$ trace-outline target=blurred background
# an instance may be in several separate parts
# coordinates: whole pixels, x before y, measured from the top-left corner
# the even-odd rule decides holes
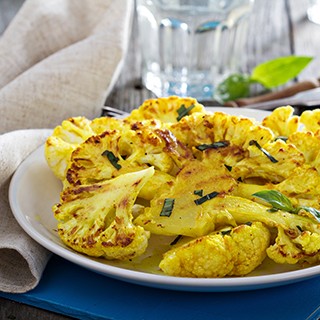
[[[277,57],[291,55],[307,55],[315,58],[306,69],[299,75],[298,80],[320,77],[320,25],[319,25],[308,20],[307,11],[310,4],[310,0],[256,0],[250,17],[246,48],[246,57],[247,65],[243,68],[249,71],[258,64]],[[138,106],[146,99],[154,97],[153,93],[143,87],[141,80],[141,56],[138,44],[138,33],[136,15],[133,20],[132,31],[128,52],[124,67],[117,82],[115,87],[107,99],[106,104],[128,111]],[[23,0],[0,0],[0,34],[3,32],[23,3]],[[148,39],[143,39],[148,46]],[[209,101],[206,105],[214,103]]]

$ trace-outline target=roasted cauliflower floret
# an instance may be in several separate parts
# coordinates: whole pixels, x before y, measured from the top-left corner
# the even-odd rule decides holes
[[[300,167],[295,170],[292,175],[280,183],[274,186],[274,188],[284,194],[289,196],[294,201],[298,203],[304,199],[309,201],[313,201],[316,208],[319,208],[320,204],[319,200],[320,188],[320,176],[317,170],[313,167],[304,166],[306,167]]]
[[[63,121],[60,126],[57,126],[54,130],[52,134],[47,140],[45,146],[45,156],[48,164],[51,169],[54,173],[60,180],[64,180],[66,171],[68,166],[71,154],[76,148],[79,144],[94,134],[94,133],[90,126],[90,120],[83,117],[75,117]]]
[[[316,109],[314,110],[307,110],[302,113],[300,117],[300,119],[301,123],[305,126],[305,130],[310,131],[314,133],[318,131],[320,128],[320,109]]]
[[[287,143],[293,144],[298,150],[302,152],[305,158],[306,163],[311,165],[315,167],[320,174],[320,130],[315,133],[309,131],[304,132],[297,132],[289,136]]]
[[[204,278],[211,277],[240,276],[245,275],[249,273],[262,263],[266,255],[266,250],[270,242],[270,232],[261,222],[256,222],[251,225],[240,225],[225,233],[222,232],[210,234],[191,241],[179,247],[173,249],[165,253],[163,259],[160,263],[160,267],[167,275],[186,277],[200,277]]]
[[[110,179],[115,176],[114,173],[118,171],[122,166],[123,160],[118,150],[118,141],[121,136],[118,131],[114,130],[115,131],[107,131],[100,135],[90,137],[73,152],[71,156],[69,168],[66,175],[68,183],[73,186],[80,185],[85,185],[104,181]]]
[[[320,262],[320,233],[316,233],[308,231],[303,231],[302,233],[295,237],[285,231],[281,226],[278,230],[278,235],[276,239],[274,244],[267,249],[267,254],[271,259],[277,263],[285,264],[294,264],[298,263],[302,264],[306,262],[311,263]]]
[[[177,138],[181,142],[190,147],[195,147],[202,144],[209,144],[221,141],[229,141],[231,145],[234,145],[245,149],[249,146],[249,142],[254,139],[260,142],[260,144],[264,144],[274,139],[274,136],[270,129],[260,126],[252,120],[248,118],[229,115],[222,112],[217,112],[210,114],[196,113],[181,119],[178,123],[174,123],[170,125],[170,130]]]
[[[66,178],[66,172],[68,167],[70,163],[70,158],[73,151],[77,148],[77,144],[73,144],[65,141],[58,137],[54,136],[50,136],[46,141],[45,146],[45,157],[48,165],[54,174],[59,180],[64,181]]]
[[[298,116],[293,116],[294,109],[290,106],[284,106],[275,109],[270,115],[263,119],[262,125],[271,129],[276,137],[287,137],[293,133],[297,132],[300,122]]]
[[[150,119],[156,119],[160,120],[164,123],[173,123],[179,121],[179,117],[191,114],[198,112],[205,112],[204,106],[197,102],[197,100],[193,98],[173,96],[168,97],[153,99],[146,100],[138,109],[133,110],[126,120],[131,121],[136,121]]]
[[[266,143],[265,145],[260,145],[257,140],[251,140],[248,150],[249,153],[247,157],[237,163],[232,170],[233,175],[244,180],[248,178],[260,178],[270,182],[277,183],[282,181],[290,176],[294,170],[305,163],[304,155],[292,144],[287,144],[282,140],[277,140],[273,142]]]
[[[57,126],[54,130],[52,134],[47,140],[45,146],[45,156],[49,166],[57,177],[61,180],[65,180],[66,171],[69,165],[69,161],[72,153],[79,145],[93,135],[100,134],[106,131],[106,130],[125,129],[126,124],[120,120],[104,117],[98,118],[91,121],[84,117],[74,117],[63,121],[60,126]]]
[[[227,211],[234,219],[238,225],[247,221],[257,222],[258,221],[263,223],[271,230],[277,233],[275,241],[267,251],[269,257],[278,263],[287,263],[291,264],[303,262],[308,262],[312,263],[320,254],[319,248],[320,244],[313,244],[313,240],[318,240],[320,236],[320,229],[319,216],[318,220],[310,216],[303,210],[298,214],[289,212],[282,210],[270,210],[272,207],[243,198],[231,196],[227,196],[224,198],[217,198],[211,200],[214,202],[214,210],[218,212],[223,211]],[[288,207],[288,203],[283,201],[281,196],[272,198],[285,208]]]
[[[100,118],[96,118],[91,121],[90,126],[92,129],[95,135],[97,135],[101,134],[106,131],[110,131],[117,130],[123,132],[129,129],[131,127],[128,123],[121,119],[106,117],[98,117]]]
[[[144,230],[143,228],[132,223],[132,208],[139,192],[142,187],[153,175],[155,169],[151,168],[132,173],[125,174],[101,184],[95,184],[66,189],[61,193],[61,203],[55,205],[53,209],[55,217],[58,221],[58,232],[63,242],[68,246],[79,252],[96,257],[104,257],[108,259],[115,259],[124,260],[139,256],[144,252],[148,244],[149,232]]]

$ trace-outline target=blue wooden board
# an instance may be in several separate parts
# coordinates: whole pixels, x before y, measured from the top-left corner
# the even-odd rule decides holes
[[[212,320],[257,319],[262,320],[266,319],[315,320],[320,318],[320,310],[309,319],[310,314],[320,305],[320,276],[315,278],[288,285],[271,288],[248,291],[216,293],[185,292],[151,288],[112,279],[85,269],[54,255],[49,262],[39,285],[32,291],[22,294],[8,294],[0,292],[0,296],[80,319],[142,320],[143,319],[162,320],[166,319],[201,320],[208,319]]]

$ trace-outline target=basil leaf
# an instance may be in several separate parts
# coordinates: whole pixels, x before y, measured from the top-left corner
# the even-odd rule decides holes
[[[227,101],[234,100],[239,98],[248,97],[250,94],[250,84],[252,83],[250,75],[246,74],[232,74],[219,84],[215,90],[214,95],[214,99],[218,102],[222,104]]]
[[[312,207],[308,207],[302,206],[300,207],[298,207],[298,211],[302,209],[312,214],[316,219],[316,220],[320,222],[320,211]]]
[[[260,83],[267,88],[270,89],[284,84],[295,77],[312,61],[313,57],[303,56],[285,56],[287,57],[282,57],[271,60],[264,63],[260,64],[254,68],[251,75],[251,79],[256,81]]]
[[[314,216],[316,220],[320,222],[320,211],[312,207],[302,206],[295,208],[293,206],[290,200],[286,196],[279,192],[275,190],[265,190],[253,194],[253,196],[261,199],[267,202],[272,205],[272,209],[268,210],[270,212],[274,212],[278,210],[281,210],[286,211],[290,213],[297,214],[300,210],[304,210],[310,213]]]
[[[296,213],[296,211],[291,202],[290,199],[281,193],[275,190],[264,190],[253,194],[253,196],[261,199],[272,205],[272,209],[282,210],[287,212]]]

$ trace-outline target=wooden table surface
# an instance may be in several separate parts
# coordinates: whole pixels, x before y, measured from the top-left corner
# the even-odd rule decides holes
[[[308,5],[308,0],[256,0],[255,6],[250,21],[247,49],[248,63],[247,70],[251,70],[256,65],[266,60],[282,56],[291,55],[304,55],[313,56],[314,59],[311,63],[301,74],[298,80],[313,78],[318,78],[320,74],[320,26],[308,21],[306,13]],[[134,20],[131,39],[127,57],[121,74],[113,90],[106,101],[107,105],[114,106],[124,110],[129,111],[138,106],[146,99],[153,97],[152,93],[142,87],[141,83],[140,68],[140,58],[135,36],[137,32],[135,20]],[[63,316],[4,299],[0,299],[0,319],[10,319],[21,320],[46,319],[55,320],[68,318]],[[0,36],[23,3],[23,0],[0,0]]]

